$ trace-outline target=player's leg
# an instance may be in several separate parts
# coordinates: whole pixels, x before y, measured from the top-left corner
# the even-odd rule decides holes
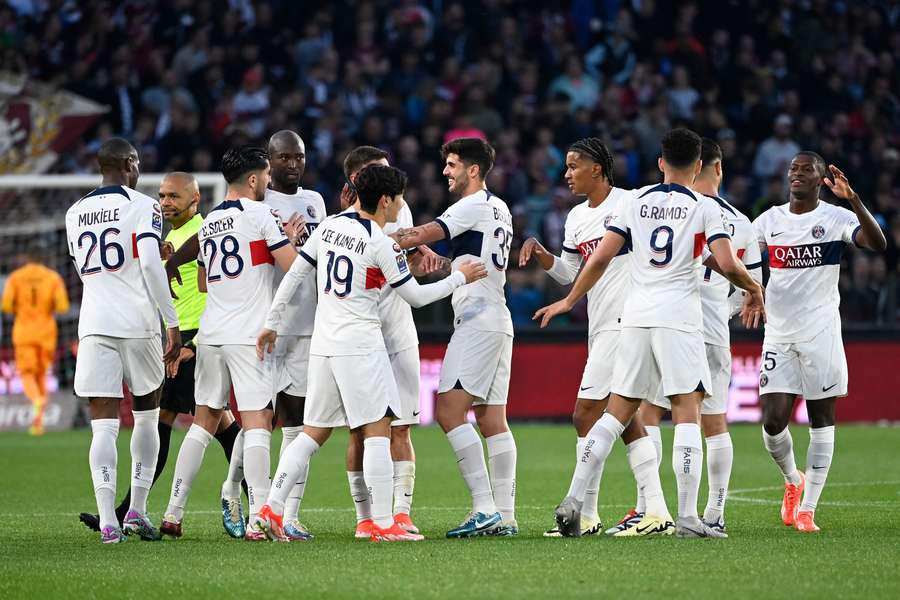
[[[364,440],[361,428],[350,431],[345,461],[348,481],[351,495],[356,513],[356,528],[355,537],[359,539],[367,539],[371,538],[372,524],[371,503],[368,489],[363,472],[363,458]]]
[[[303,408],[305,397],[297,396],[283,391],[278,396],[276,415],[282,426],[282,439],[279,457],[294,439],[303,431]],[[284,515],[284,523],[286,535],[305,539],[309,537],[308,533],[299,521],[299,512],[308,477],[301,477],[294,485],[285,504]]]
[[[39,347],[36,349],[38,358],[37,373],[36,379],[38,396],[37,401],[34,405],[35,412],[30,430],[32,434],[41,435],[44,431],[43,418],[48,403],[47,380],[47,373],[52,363],[56,348],[55,345],[51,347]]]
[[[703,515],[703,521],[711,527],[725,530],[725,519],[724,514],[733,462],[734,451],[725,413],[713,414],[701,414],[701,426],[706,445],[706,456],[708,487],[708,495],[707,502]]]
[[[809,342],[797,345],[801,369],[804,396],[810,421],[810,441],[807,454],[805,491],[795,519],[795,526],[800,532],[815,532],[819,530],[813,519],[819,498],[824,488],[834,452],[836,398],[847,395],[848,385],[848,370],[840,330],[840,324],[836,323],[834,327],[826,329]]]
[[[608,402],[608,392],[605,398],[597,400],[579,397],[576,401],[573,417],[573,424],[577,433],[576,450],[576,458],[581,456],[584,450],[584,446],[587,434],[602,415]],[[588,482],[581,514],[583,525],[583,533],[592,534],[601,526],[598,512],[599,496],[599,486],[602,475],[602,470],[597,470]],[[581,387],[584,387],[585,372]]]
[[[33,435],[39,435],[43,434],[42,420],[44,407],[46,400],[42,397],[40,379],[40,349],[34,345],[16,345],[14,349],[15,363],[23,389],[24,394],[32,404],[33,410],[33,419],[29,432]]]
[[[658,397],[651,401],[643,400],[637,416],[643,425],[650,442],[653,446],[658,469],[662,459],[662,445],[660,424],[667,410],[670,410],[669,400],[657,392],[651,392],[651,398],[655,393]],[[646,511],[646,503],[644,495],[641,490],[641,485],[637,483],[637,491],[635,507],[633,511],[634,515],[630,519],[628,514],[623,519],[626,530],[629,521],[636,522],[637,515],[643,515]],[[628,445],[625,450],[630,450]]]
[[[487,444],[490,480],[496,507],[502,519],[497,530],[491,532],[493,535],[518,535],[518,526],[515,516],[517,449],[513,435],[509,428],[506,415],[505,392],[503,404],[475,404],[474,411],[479,429]]]
[[[456,328],[447,347],[440,375],[438,399],[436,405],[436,419],[444,431],[457,459],[458,467],[472,497],[472,510],[460,526],[449,531],[448,537],[465,537],[482,534],[497,525],[502,520],[494,501],[490,478],[481,440],[475,428],[467,419],[468,412],[476,401],[487,396],[500,359],[498,346],[488,347],[487,340],[492,337],[490,333],[464,328]]]
[[[391,423],[391,456],[393,461],[394,479],[394,521],[407,531],[414,533],[420,532],[410,517],[415,484],[415,474],[416,470],[415,453],[411,437],[411,427],[419,423],[419,389],[420,365],[418,347],[414,346],[390,355],[389,358],[399,396],[400,412]]]

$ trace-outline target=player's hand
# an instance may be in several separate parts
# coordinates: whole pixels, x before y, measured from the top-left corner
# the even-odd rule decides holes
[[[357,197],[355,191],[350,187],[349,183],[345,183],[341,191],[340,196],[340,202],[341,210],[345,210],[351,206],[355,203]]]
[[[540,328],[545,328],[554,317],[571,311],[572,307],[567,298],[563,298],[563,299],[540,309],[535,313],[532,320],[541,320]]]
[[[169,327],[166,331],[167,342],[163,358],[166,363],[176,360],[182,346],[182,341],[180,331],[178,327]]]
[[[259,335],[256,344],[256,353],[259,360],[263,361],[266,353],[270,354],[274,351],[277,334],[274,330],[268,329],[263,329]]]
[[[306,230],[306,223],[304,218],[299,213],[295,212],[288,221],[283,224],[285,233],[293,245],[297,246],[303,243]]]
[[[180,364],[190,360],[190,359],[194,357],[194,353],[189,347],[182,346],[178,356],[175,360],[166,364],[166,370],[169,378],[175,378],[180,368]]]
[[[847,178],[843,172],[834,165],[828,165],[832,175],[832,178],[825,177],[823,181],[836,197],[849,201],[856,194],[850,186]]]
[[[167,261],[174,254],[175,250],[174,244],[169,241],[163,241],[160,245],[160,256],[163,261]]]
[[[165,269],[170,293],[172,298],[177,300],[178,298],[171,284],[172,279],[175,279],[179,285],[182,285],[182,279],[178,267],[173,264],[167,259],[165,263]]]
[[[484,278],[487,276],[487,270],[483,262],[479,261],[466,261],[460,265],[458,270],[464,274],[466,279],[466,283],[469,284]]]
[[[765,302],[763,288],[758,285],[754,290],[748,291],[744,294],[744,299],[741,311],[741,320],[745,327],[750,328],[756,328],[766,321],[765,310]]]
[[[537,239],[533,237],[529,237],[524,243],[519,252],[519,267],[525,267],[533,255],[539,258],[542,256],[547,256],[551,255],[547,251]]]
[[[446,271],[448,259],[439,255],[425,245],[416,247],[421,256],[418,262],[418,267],[422,274],[426,275],[437,272]]]

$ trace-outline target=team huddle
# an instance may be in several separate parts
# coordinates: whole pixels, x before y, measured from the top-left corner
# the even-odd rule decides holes
[[[393,542],[423,540],[410,515],[416,473],[410,426],[419,423],[419,346],[411,309],[452,295],[454,330],[443,361],[435,410],[472,498],[472,509],[446,537],[516,536],[516,443],[505,417],[514,335],[504,290],[513,232],[510,210],[485,184],[495,150],[480,138],[450,140],[441,150],[449,191],[456,199],[438,219],[415,228],[405,199],[406,173],[389,166],[387,152],[363,145],[345,157],[341,212],[328,216],[321,196],[298,186],[305,166],[305,145],[295,132],[273,134],[267,149],[244,147],[229,150],[221,160],[228,193],[204,218],[197,214],[199,191],[191,174],[170,172],[160,186],[159,202],[134,190],[140,173],[137,152],[127,141],[114,137],[98,150],[102,186],[75,203],[65,216],[69,249],[83,283],[75,392],[89,401],[93,434],[89,460],[99,514],[82,513],[81,520],[111,544],[131,533],[148,540],[182,536],[188,498],[208,445],[216,438],[230,462],[221,493],[223,528],[235,539],[297,541],[314,537],[299,519],[312,458],[336,427],[350,428],[346,470],[357,518],[356,538]],[[597,137],[574,142],[566,156],[566,181],[574,194],[587,197],[566,219],[562,256],[554,256],[532,237],[520,248],[520,267],[534,258],[555,281],[573,286],[566,298],[535,313],[542,326],[588,295],[589,354],[573,415],[578,437],[574,475],[547,537],[594,535],[604,531],[597,510],[604,463],[620,436],[638,487],[635,508],[605,533],[618,536],[727,537],[724,513],[733,454],[725,416],[731,368],[727,321],[738,311],[747,327],[766,326],[760,382],[765,444],[786,480],[781,518],[801,531],[817,531],[813,516],[834,452],[834,399],[846,395],[848,378],[840,331],[837,283],[841,252],[846,243],[882,251],[885,237],[841,172],[810,151],[798,154],[790,165],[791,202],[764,212],[753,224],[717,194],[723,173],[721,149],[686,129],[673,129],[663,139],[659,165],[664,181],[634,191],[613,187],[612,155]],[[158,530],[147,513],[147,496],[165,466],[172,424],[178,413],[195,415],[177,456],[168,506]],[[118,411],[124,380],[133,397],[131,491],[116,508]],[[659,476],[662,451],[659,422],[668,409],[675,427],[672,462],[678,488],[677,519],[670,517]],[[796,468],[788,425],[797,394],[807,399],[812,428],[806,474]],[[709,498],[701,519],[697,507],[703,460],[702,434],[706,438]],[[272,427],[279,422],[284,435],[273,477],[270,452]],[[817,199],[823,183],[853,207],[852,212]],[[449,241],[450,260],[432,252],[430,243]],[[239,427],[230,413],[231,397],[242,420]],[[243,515],[242,485],[249,501],[247,520]],[[172,229],[163,242],[163,219]]]

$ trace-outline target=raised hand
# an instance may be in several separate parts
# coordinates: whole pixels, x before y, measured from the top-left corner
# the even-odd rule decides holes
[[[535,237],[529,237],[524,243],[519,253],[519,267],[525,267],[533,255],[539,260],[543,257],[550,257],[552,258],[550,254]]]
[[[834,165],[828,165],[833,178],[824,177],[824,184],[839,198],[846,200],[850,200],[856,194],[850,186],[846,175],[838,168]]]

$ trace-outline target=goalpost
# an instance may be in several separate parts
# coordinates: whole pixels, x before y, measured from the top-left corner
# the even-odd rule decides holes
[[[101,183],[100,174],[68,175],[27,174],[23,175],[0,175],[0,290],[11,271],[16,268],[20,252],[26,248],[37,253],[44,263],[62,275],[70,298],[71,307],[67,314],[58,316],[58,340],[56,361],[48,378],[48,391],[52,393],[61,387],[69,389],[74,373],[73,343],[77,341],[77,318],[81,295],[81,284],[68,253],[65,228],[65,213],[72,204]],[[0,326],[0,431],[12,429],[27,429],[31,420],[31,406],[22,394],[21,384],[14,369],[11,336],[12,320],[4,314]],[[195,173],[201,192],[200,212],[205,213],[226,195],[227,185],[221,173]],[[48,429],[67,428],[71,426],[75,411],[70,402],[51,400],[44,418]],[[140,176],[137,189],[153,198],[157,197],[159,185],[166,175],[162,173],[147,173]]]

